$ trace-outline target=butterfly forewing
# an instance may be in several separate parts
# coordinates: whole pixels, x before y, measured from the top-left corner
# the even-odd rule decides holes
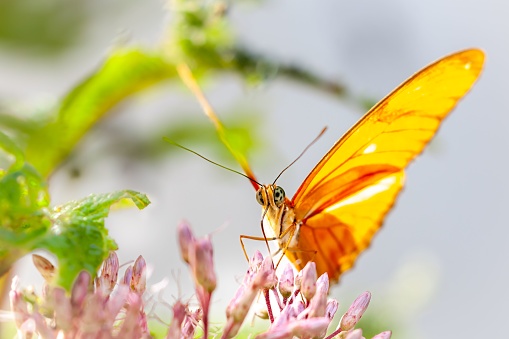
[[[319,185],[333,176],[338,176],[352,168],[374,164],[385,164],[404,169],[411,160],[423,150],[427,143],[434,135],[442,120],[471,87],[481,72],[484,56],[482,51],[473,49],[460,52],[443,58],[420,71],[401,85],[364,115],[331,149],[310,173],[298,190],[292,200],[298,211],[304,205],[310,193]]]
[[[442,120],[468,91],[477,79],[482,69],[484,55],[482,51],[473,49],[450,55],[430,65],[414,75],[376,105],[339,140],[310,173],[298,190],[292,200],[296,221],[302,225],[296,248],[285,253],[299,267],[313,259],[316,263],[320,273],[326,272],[335,281],[343,271],[351,267],[359,252],[368,246],[374,233],[379,229],[385,215],[393,204],[403,184],[403,170],[423,149],[435,134]]]

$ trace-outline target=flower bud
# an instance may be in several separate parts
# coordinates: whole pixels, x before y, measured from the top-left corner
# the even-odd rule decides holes
[[[209,238],[205,238],[196,240],[190,251],[190,264],[192,268],[194,277],[197,284],[203,287],[206,291],[210,293],[214,291],[216,287],[216,276],[214,271],[213,256],[213,251],[212,244]]]
[[[130,286],[132,278],[133,272],[133,268],[132,266],[128,266],[126,269],[125,273],[124,271],[124,276],[122,282],[124,284],[128,286]]]
[[[358,297],[357,297],[348,310],[343,316],[340,322],[340,326],[343,331],[348,331],[352,329],[357,323],[361,318],[368,306],[370,301],[371,295],[369,292],[364,292]]]
[[[273,262],[271,257],[268,256],[264,258],[261,264],[258,272],[255,278],[256,282],[255,283],[257,288],[264,289],[270,289],[276,286],[277,282],[277,278],[276,273]]]
[[[323,336],[327,330],[330,320],[324,317],[320,317],[316,318],[312,318],[297,320],[289,324],[289,328],[290,328],[293,335],[300,338],[308,338],[323,337]]]
[[[91,279],[90,274],[86,271],[81,271],[75,281],[72,287],[71,296],[71,303],[74,313],[81,309],[89,290]]]
[[[292,294],[294,285],[294,274],[292,266],[288,263],[285,267],[279,279],[279,281],[278,288],[280,293],[285,299],[289,298]]]
[[[327,302],[325,313],[325,316],[332,320],[339,306],[339,304],[337,300],[333,299],[329,299]]]
[[[328,294],[329,290],[329,280],[328,275],[327,273],[323,273],[317,280],[316,283],[317,291],[319,291],[322,293]]]
[[[360,329],[355,329],[347,335],[345,339],[363,339],[362,332],[362,330]]]
[[[280,313],[278,317],[276,318],[272,324],[270,329],[272,330],[286,326],[289,322],[295,319],[296,315],[296,311],[292,304],[287,304]]]
[[[258,271],[258,270],[264,259],[264,258],[260,251],[256,250],[253,256],[250,260],[249,265],[249,269],[253,270],[254,271]]]
[[[50,298],[46,301],[51,301],[52,304],[51,307],[53,309],[55,320],[61,330],[67,331],[71,329],[73,325],[73,315],[77,315],[81,310],[78,308],[74,310],[73,309],[69,300],[66,296],[66,290],[57,287],[50,290]]]
[[[195,239],[195,238],[189,225],[187,222],[181,222],[178,227],[178,237],[180,250],[182,258],[185,262],[189,264],[189,247],[194,243]]]
[[[132,277],[130,282],[130,286],[131,290],[139,294],[144,294],[146,287],[146,263],[143,257],[140,255],[136,260],[133,265],[132,272]]]
[[[47,259],[41,256],[36,254],[32,254],[32,259],[34,264],[36,268],[42,276],[47,283],[51,283],[55,273],[55,266]]]
[[[374,336],[372,339],[390,339],[392,334],[392,332],[390,331],[384,331]]]
[[[110,294],[114,288],[116,284],[118,278],[119,262],[118,257],[115,252],[111,251],[107,259],[103,263],[102,269],[100,275],[96,279],[96,284],[97,288],[101,288],[106,294]]]
[[[294,301],[293,304],[292,304],[295,311],[296,316],[300,316],[298,315],[305,311],[306,307],[303,301],[301,300],[297,300],[299,301]]]
[[[304,313],[307,313],[307,317],[309,318],[314,317],[324,317],[325,315],[327,303],[327,293],[324,293],[320,291],[318,291],[309,302],[309,304],[307,308]]]
[[[317,280],[316,265],[314,262],[308,262],[302,271],[301,293],[308,302],[312,298],[316,292],[316,284]]]

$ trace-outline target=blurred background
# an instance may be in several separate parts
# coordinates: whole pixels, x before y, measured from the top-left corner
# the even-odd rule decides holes
[[[509,230],[504,213],[509,203],[507,165],[509,106],[506,99],[509,46],[509,5],[495,0],[368,1],[233,1],[227,13],[237,40],[250,49],[281,62],[295,64],[322,77],[347,85],[349,100],[279,77],[253,87],[234,75],[216,76],[208,81],[204,91],[223,120],[248,122],[255,137],[250,163],[260,182],[271,182],[326,125],[330,129],[278,182],[291,197],[307,174],[332,145],[365,111],[359,101],[377,101],[416,71],[445,54],[471,47],[483,48],[487,55],[485,70],[477,84],[445,122],[429,148],[409,167],[406,187],[370,247],[331,292],[339,299],[343,310],[359,294],[367,289],[374,295],[367,316],[382,329],[393,329],[393,338],[451,338],[500,337],[500,326],[508,318],[509,287]],[[259,236],[260,209],[249,181],[158,140],[185,125],[188,130],[210,125],[191,94],[176,82],[168,82],[122,103],[84,138],[67,163],[51,177],[50,188],[54,205],[91,194],[129,188],[148,194],[153,203],[143,211],[132,209],[112,212],[107,222],[111,234],[118,243],[121,263],[143,255],[153,270],[149,285],[169,278],[164,300],[193,296],[191,281],[177,251],[175,235],[178,223],[185,218],[200,235],[212,233],[219,284],[212,308],[213,320],[224,319],[224,305],[230,300],[247,266],[238,239],[240,234]],[[155,47],[161,43],[172,16],[163,0],[43,1],[0,1],[0,101],[21,116],[49,106],[99,66],[113,45],[123,44]],[[189,138],[185,145],[204,155],[232,167],[239,168],[207,141]],[[38,281],[28,258],[16,267],[23,283]],[[249,243],[248,252],[264,245]]]

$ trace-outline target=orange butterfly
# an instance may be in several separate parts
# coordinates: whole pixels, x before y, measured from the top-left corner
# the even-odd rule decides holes
[[[238,160],[255,187],[257,200],[263,207],[265,218],[273,232],[280,248],[297,269],[302,269],[308,261],[315,261],[319,275],[327,271],[331,281],[337,281],[342,273],[351,267],[361,251],[368,247],[373,236],[380,227],[386,214],[393,205],[404,183],[404,169],[423,149],[435,134],[441,122],[468,91],[480,75],[484,60],[484,53],[476,48],[446,56],[418,72],[402,84],[365,114],[331,149],[320,161],[303,182],[291,200],[286,197],[283,189],[275,184],[258,185],[245,159],[228,145],[222,126],[196,85],[186,82],[198,96],[208,115],[214,122],[223,141]],[[190,75],[180,68],[181,77],[186,81]]]

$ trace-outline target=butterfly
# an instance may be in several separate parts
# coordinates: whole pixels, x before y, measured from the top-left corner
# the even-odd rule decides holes
[[[299,271],[310,261],[315,261],[318,275],[327,272],[331,281],[338,281],[342,273],[351,268],[360,253],[368,247],[375,233],[380,229],[385,216],[392,207],[404,184],[406,166],[420,153],[437,132],[441,122],[470,89],[481,73],[484,61],[484,53],[478,49],[469,49],[446,56],[417,72],[374,106],[336,142],[308,175],[290,200],[286,195],[284,189],[275,184],[259,185],[245,159],[231,148],[222,130],[222,126],[210,107],[204,107],[206,112],[214,122],[223,141],[240,163],[256,190],[256,199],[262,207],[265,223],[272,231],[280,249]]]

